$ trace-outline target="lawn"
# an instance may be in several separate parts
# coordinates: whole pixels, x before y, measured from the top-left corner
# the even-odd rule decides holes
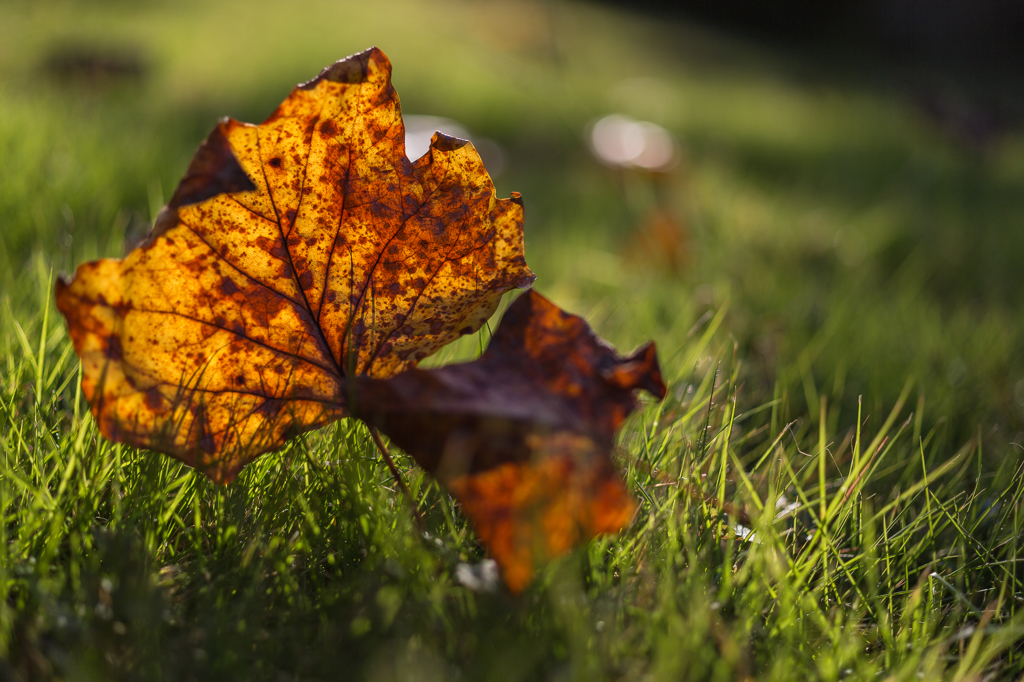
[[[785,53],[688,26],[576,2],[395,2],[385,10],[333,2],[12,2],[0,6],[0,509],[0,679],[280,680],[789,679],[1024,680],[1024,294],[1019,281],[1024,242],[1024,132],[1012,129],[980,145],[924,113],[916,91],[926,79],[846,57]],[[455,502],[400,452],[393,451],[427,524],[422,533],[362,424],[347,420],[304,436],[249,466],[235,483],[222,488],[169,458],[109,442],[100,436],[79,390],[79,365],[52,297],[54,279],[87,259],[116,256],[143,237],[201,141],[221,115],[260,122],[292,88],[334,60],[374,44],[388,53],[405,113],[449,117],[504,150],[498,195],[521,191],[526,209],[526,254],[541,293],[583,317],[623,352],[655,339],[670,393],[660,404],[648,400],[620,433],[617,461],[641,509],[623,533],[595,541],[552,565],[520,596],[477,584],[486,556]],[[676,139],[681,162],[667,174],[604,168],[587,149],[588,124],[615,112],[658,123]],[[442,351],[429,364],[473,357],[486,342],[487,330]]]

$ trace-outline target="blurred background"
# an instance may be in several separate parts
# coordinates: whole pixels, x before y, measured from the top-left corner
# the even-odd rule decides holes
[[[850,424],[862,394],[866,416],[886,412],[909,376],[914,377],[929,424],[941,423],[954,442],[980,433],[996,444],[999,458],[1024,437],[1024,316],[1021,279],[1024,244],[1024,9],[1011,0],[871,0],[863,2],[597,2],[510,0],[362,3],[319,0],[279,3],[245,0],[3,0],[0,4],[0,275],[10,309],[33,305],[20,277],[34,269],[67,272],[85,259],[120,255],[140,238],[182,175],[196,147],[222,115],[258,123],[294,86],[341,57],[376,44],[389,56],[409,127],[408,148],[415,158],[436,128],[474,140],[503,195],[520,190],[526,207],[527,256],[542,292],[583,315],[624,350],[653,337],[672,376],[702,375],[709,367],[677,368],[674,359],[693,337],[712,332],[741,362],[741,401],[754,406],[785,394],[790,403],[813,414],[823,394],[837,407],[829,417]],[[729,310],[716,330],[707,324],[724,307]]]

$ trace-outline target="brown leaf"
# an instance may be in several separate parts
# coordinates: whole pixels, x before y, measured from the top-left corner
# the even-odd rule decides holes
[[[353,413],[379,428],[452,491],[502,571],[509,588],[516,592],[528,585],[536,567],[600,533],[617,531],[627,523],[636,507],[609,459],[616,429],[636,407],[635,389],[644,389],[661,398],[665,392],[652,342],[624,359],[593,333],[583,319],[566,313],[534,291],[528,291],[510,306],[484,355],[472,362],[430,370],[413,369],[386,380],[359,378],[352,407]]]
[[[225,118],[204,142],[145,244],[121,260],[102,260],[81,265],[72,281],[58,281],[55,295],[84,368],[83,390],[102,431],[109,438],[166,452],[222,482],[230,481],[247,462],[282,445],[291,434],[315,428],[345,413],[346,381],[357,374],[385,378],[409,368],[456,337],[477,330],[494,311],[503,293],[534,281],[523,257],[522,212],[518,197],[499,199],[475,149],[465,141],[436,134],[429,153],[413,164],[406,158],[399,100],[390,82],[390,61],[375,48],[337,62],[308,83],[297,87],[269,118],[257,127]]]

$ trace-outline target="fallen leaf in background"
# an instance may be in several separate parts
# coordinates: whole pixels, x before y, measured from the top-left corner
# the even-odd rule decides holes
[[[497,561],[511,590],[520,591],[530,582],[536,568],[598,534],[619,531],[630,519],[636,507],[610,459],[616,429],[637,406],[636,389],[643,389],[660,398],[666,394],[652,343],[622,358],[579,317],[566,313],[537,293],[529,290],[509,307],[483,356],[472,362],[428,370],[412,369],[386,380],[358,377],[351,407],[354,414],[382,431],[448,488],[459,501],[482,541]]]
[[[648,272],[654,268],[670,274],[682,274],[691,260],[691,242],[685,219],[667,209],[653,209],[640,219],[624,244],[623,255],[625,262],[635,268]]]
[[[297,87],[259,127],[225,118],[204,142],[145,243],[123,259],[84,263],[71,281],[58,280],[55,296],[83,365],[83,391],[105,437],[171,454],[219,482],[230,482],[247,462],[284,444],[290,436],[320,426],[346,414],[347,380],[359,374],[383,378],[407,369],[459,336],[476,331],[493,313],[503,293],[534,281],[523,256],[522,209],[518,199],[496,199],[492,183],[472,145],[438,133],[428,153],[413,163],[406,158],[399,100],[390,82],[391,64],[375,47],[329,66],[316,79]]]

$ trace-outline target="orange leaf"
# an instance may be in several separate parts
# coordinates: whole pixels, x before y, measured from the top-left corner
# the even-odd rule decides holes
[[[485,353],[477,361],[430,370],[413,369],[386,380],[359,378],[351,411],[367,422],[378,427],[451,490],[500,567],[511,590],[518,591],[526,587],[537,567],[598,534],[617,531],[630,520],[636,507],[609,459],[616,429],[636,406],[635,389],[644,389],[660,398],[666,395],[653,344],[646,344],[629,357],[621,358],[581,318],[566,313],[535,292],[528,291],[510,306]]]
[[[465,141],[436,133],[429,153],[413,164],[406,158],[399,100],[390,82],[390,61],[375,48],[337,62],[308,83],[297,87],[267,120],[257,126],[224,119],[203,143],[145,244],[123,259],[84,263],[70,282],[58,281],[55,295],[84,368],[83,390],[102,431],[109,438],[165,452],[226,483],[257,455],[280,447],[290,435],[319,426],[344,414],[348,381],[356,374],[384,378],[409,368],[460,335],[476,331],[495,310],[502,293],[534,281],[523,256],[522,211],[518,198],[499,199],[475,149]]]

